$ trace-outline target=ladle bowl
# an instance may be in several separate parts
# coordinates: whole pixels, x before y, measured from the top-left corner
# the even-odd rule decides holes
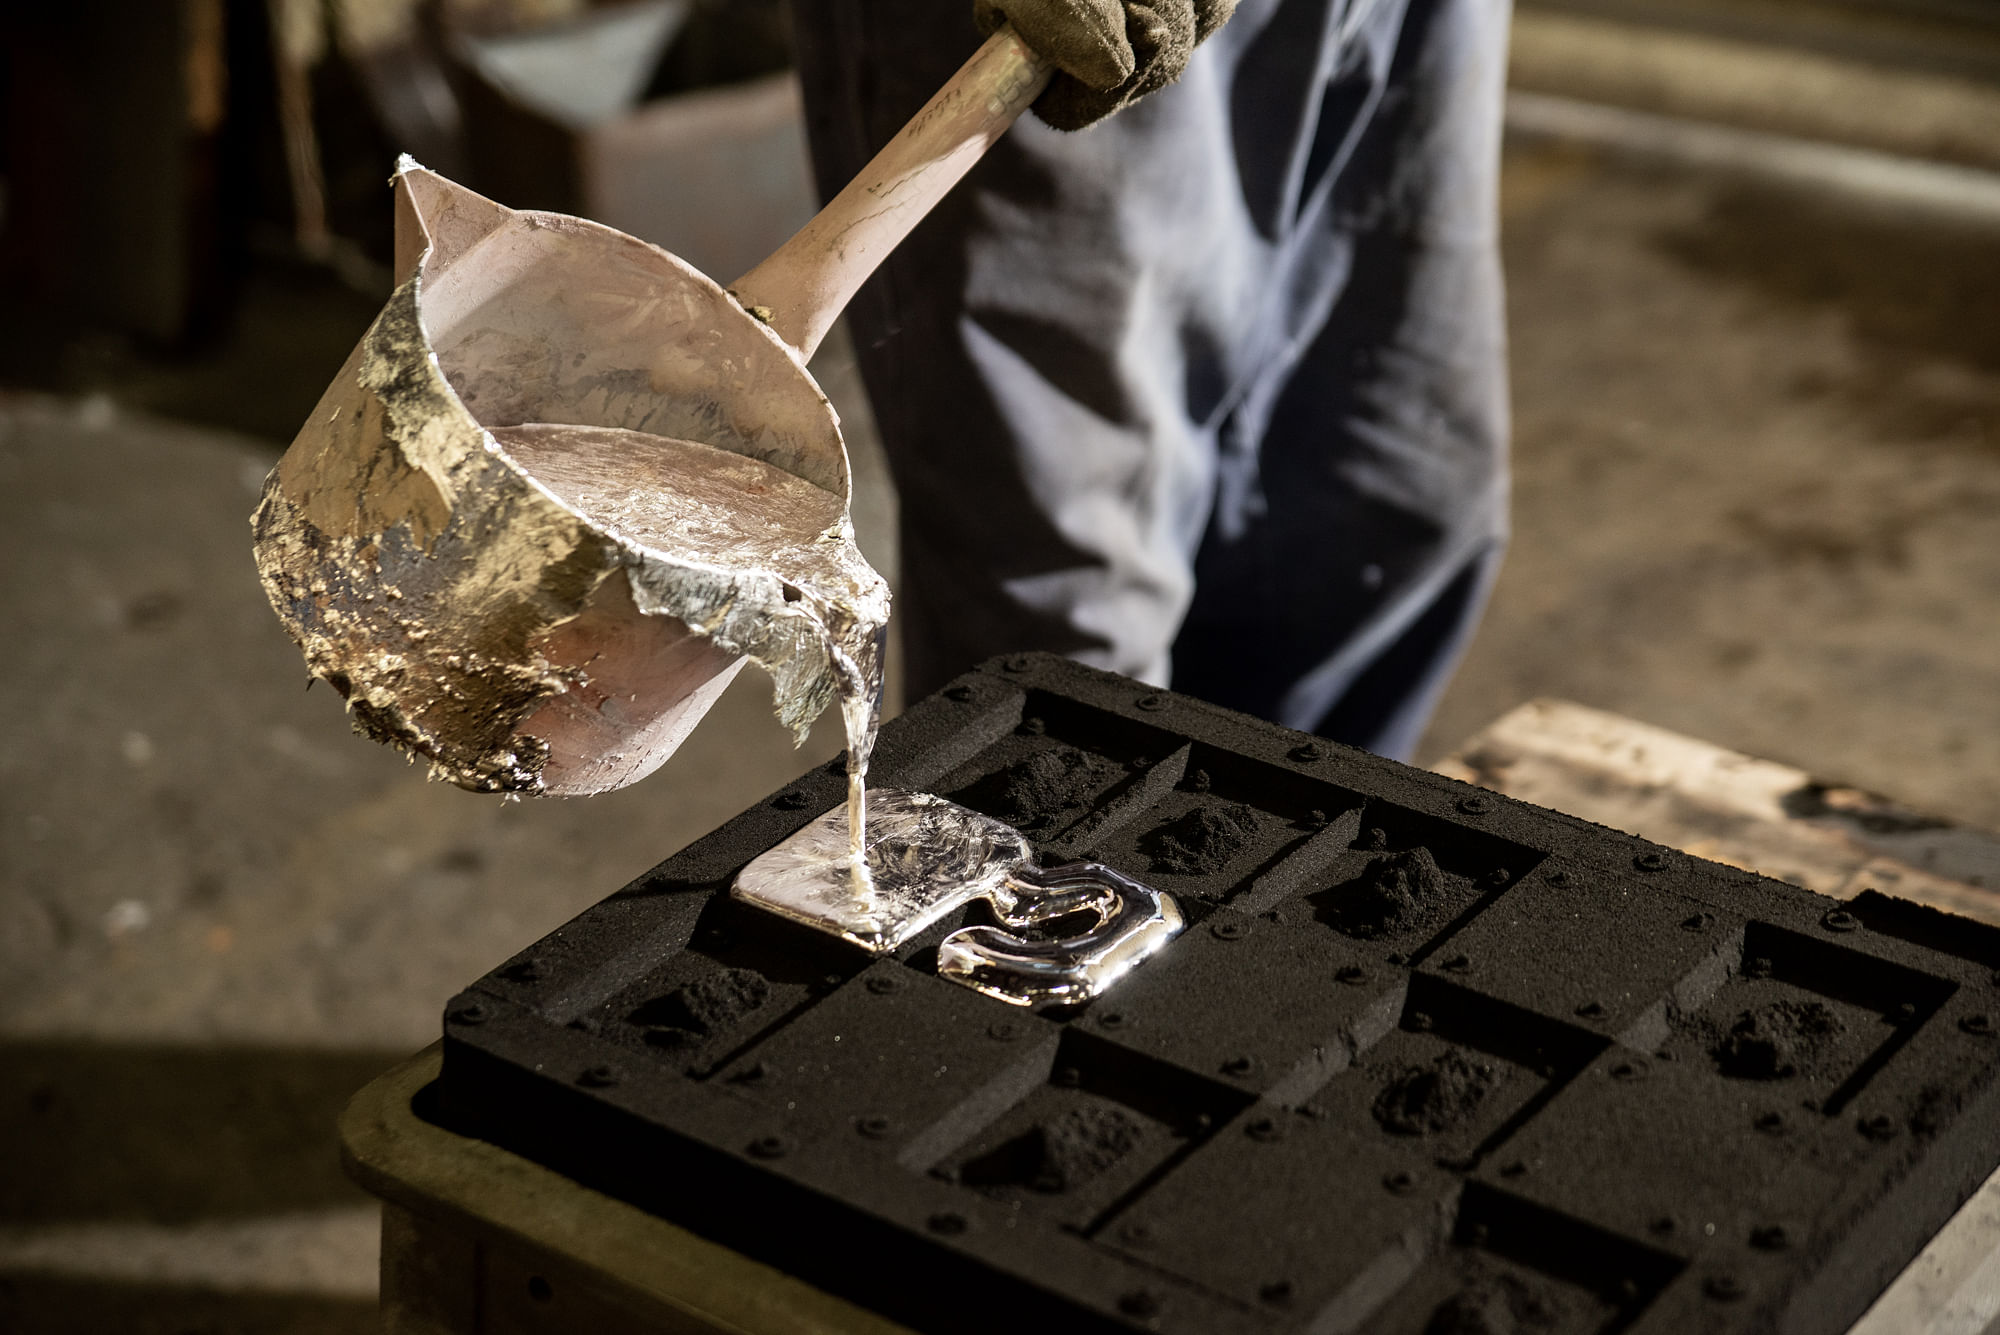
[[[835,669],[794,635],[761,631],[787,616],[788,591],[768,572],[740,572],[691,601],[659,592],[716,573],[665,563],[547,485],[504,449],[492,430],[535,423],[621,429],[704,444],[761,461],[831,493],[846,514],[851,478],[835,412],[804,365],[859,284],[1040,93],[1049,67],[1004,27],[810,224],[727,290],[663,249],[578,217],[507,209],[403,158],[396,176],[398,270],[404,277],[272,474],[253,520],[258,568],[268,596],[314,673],[344,694],[358,731],[427,759],[436,774],[475,791],[586,794],[618,788],[650,773],[674,751],[750,656],[773,673],[780,719],[801,733],[835,693]]]

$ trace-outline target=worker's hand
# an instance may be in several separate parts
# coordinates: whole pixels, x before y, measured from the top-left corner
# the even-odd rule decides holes
[[[1060,71],[1033,107],[1038,117],[1062,131],[1081,129],[1180,77],[1194,48],[1229,16],[1238,0],[975,0],[975,12],[983,33],[1010,21],[1028,45],[1055,65]]]

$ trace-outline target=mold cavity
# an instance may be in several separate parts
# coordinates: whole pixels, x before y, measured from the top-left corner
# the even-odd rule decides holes
[[[1426,1335],[1554,1335],[1558,1332],[1612,1332],[1626,1330],[1684,1270],[1685,1262],[1574,1218],[1495,1191],[1478,1183],[1467,1183],[1449,1246],[1416,1271],[1398,1293],[1371,1315],[1367,1329],[1421,1330]]]
[[[1740,963],[1699,1012],[1670,1016],[1665,1053],[1708,1063],[1722,1076],[1744,1081],[1794,1081],[1826,1117],[1838,1116],[1913,1036],[1935,1017],[1957,986],[1949,980],[1754,919],[1745,926]]]

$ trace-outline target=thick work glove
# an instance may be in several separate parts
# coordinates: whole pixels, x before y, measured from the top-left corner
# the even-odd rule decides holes
[[[1024,40],[1060,70],[1033,109],[1042,120],[1060,130],[1079,130],[1179,78],[1194,48],[1228,18],[1238,0],[975,0],[975,13],[982,32],[989,33],[1009,21]]]

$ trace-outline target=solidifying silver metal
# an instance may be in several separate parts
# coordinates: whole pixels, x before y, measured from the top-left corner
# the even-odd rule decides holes
[[[963,904],[999,893],[1010,874],[1033,857],[1026,838],[1006,824],[931,795],[888,789],[871,789],[865,839],[869,883],[858,884],[852,873],[846,806],[833,808],[743,868],[731,889],[734,897],[875,952],[890,952]]]
[[[866,830],[866,877],[854,876],[845,806],[830,810],[744,867],[732,887],[733,897],[875,952],[893,951],[950,913],[978,899],[987,902],[1003,926],[974,926],[950,934],[940,946],[939,974],[1011,1004],[1090,1001],[1168,943],[1184,926],[1173,899],[1099,864],[1082,863],[1046,870],[1035,867],[1029,841],[1013,827],[930,794],[871,789]],[[1084,912],[1097,919],[1087,931],[1057,939],[1031,939],[1014,933]]]
[[[1097,912],[1098,924],[1085,933],[1054,940],[1027,940],[995,927],[974,926],[952,933],[939,945],[939,975],[1014,1004],[1086,1001],[1100,995],[1178,935],[1185,923],[1173,899],[1100,864],[1077,863],[1050,869],[1018,868],[1007,878],[1012,904],[993,898],[997,915],[1012,928],[1053,920],[1087,908]]]

